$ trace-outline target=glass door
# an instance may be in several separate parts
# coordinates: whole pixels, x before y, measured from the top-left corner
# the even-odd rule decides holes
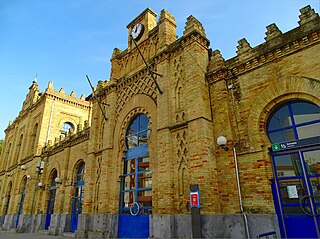
[[[316,195],[320,194],[319,187],[320,173],[320,153],[318,148],[308,150],[291,152],[273,153],[272,156],[276,183],[275,184],[277,194],[275,200],[279,207],[280,208],[278,217],[281,224],[281,228],[283,233],[282,237],[293,238],[319,238],[319,225],[320,203],[320,198]]]

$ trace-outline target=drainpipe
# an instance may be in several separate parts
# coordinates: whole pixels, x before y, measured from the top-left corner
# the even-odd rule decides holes
[[[238,195],[239,199],[240,211],[244,219],[246,234],[247,238],[250,238],[248,223],[247,217],[244,211],[243,206],[241,191],[238,166],[236,148],[236,144],[233,143],[233,156],[234,160],[236,177],[237,183]],[[229,149],[229,147],[227,145],[227,139],[223,136],[219,136],[217,139],[217,144],[226,151],[230,150]]]
[[[233,152],[235,167],[236,174],[237,186],[239,199],[240,211],[243,216],[245,225],[245,227],[247,238],[250,238],[248,223],[247,217],[245,212],[244,212],[242,199],[241,190],[239,175],[238,167],[237,156],[235,146],[233,146]]]

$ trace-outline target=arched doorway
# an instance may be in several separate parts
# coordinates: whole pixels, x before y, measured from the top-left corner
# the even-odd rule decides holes
[[[21,197],[19,205],[17,218],[16,221],[16,227],[18,226],[20,217],[22,212],[23,207],[26,193],[27,177],[24,177],[23,180],[21,191]]]
[[[51,219],[51,214],[55,213],[54,212],[54,207],[56,192],[56,183],[55,179],[57,178],[57,170],[53,170],[51,174],[50,181],[51,181],[49,191],[49,197],[47,205],[46,217],[45,230],[49,230],[48,229],[50,225]]]
[[[71,231],[74,232],[77,230],[78,220],[78,215],[82,213],[82,201],[84,186],[85,165],[85,164],[86,163],[82,162],[77,167],[74,193],[74,196],[72,204],[71,226]]]
[[[291,238],[320,238],[320,217],[319,219],[320,211],[320,109],[318,105],[303,101],[292,101],[282,105],[273,111],[267,122],[267,133],[272,145],[271,155],[275,180],[273,184],[273,194],[282,237]]]
[[[119,217],[118,238],[149,238],[149,216],[152,212],[152,176],[150,168],[150,164],[148,148],[149,128],[149,118],[144,114],[139,114],[132,120],[127,129],[125,141],[127,149],[120,189],[119,206]]]
[[[3,219],[2,224],[4,223],[6,215],[7,215],[9,209],[11,194],[12,186],[12,182],[10,181],[7,188],[6,199],[5,205],[3,209]]]

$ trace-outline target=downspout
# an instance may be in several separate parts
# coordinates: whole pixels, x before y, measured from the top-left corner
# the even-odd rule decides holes
[[[48,127],[46,139],[46,146],[48,143],[50,132],[52,120],[53,111],[54,107],[54,100],[53,98],[52,102],[50,115]]]
[[[237,185],[239,200],[240,207],[240,211],[244,219],[246,234],[247,238],[250,238],[248,223],[247,217],[244,211],[243,206],[241,191],[240,181],[239,176],[238,166],[236,150],[235,146],[233,146],[233,152],[235,167],[236,175]]]

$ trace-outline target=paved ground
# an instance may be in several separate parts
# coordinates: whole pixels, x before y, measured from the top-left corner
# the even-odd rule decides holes
[[[68,237],[56,236],[52,236],[40,233],[18,233],[10,231],[0,231],[0,238],[3,239],[21,239],[19,238],[28,239],[68,239]]]

